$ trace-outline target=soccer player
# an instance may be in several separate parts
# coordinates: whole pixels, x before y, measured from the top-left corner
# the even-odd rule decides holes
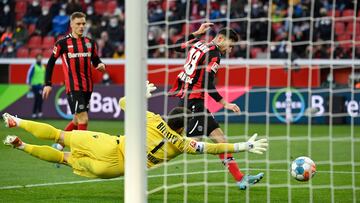
[[[52,90],[51,83],[53,68],[58,57],[61,57],[67,96],[68,101],[71,111],[74,116],[72,121],[66,126],[65,130],[70,131],[75,129],[82,130],[86,130],[88,123],[88,117],[89,103],[93,89],[93,85],[91,69],[92,64],[98,70],[105,73],[105,64],[100,59],[97,53],[97,46],[95,41],[83,35],[86,22],[86,15],[81,12],[74,12],[70,18],[71,33],[63,38],[57,41],[53,49],[53,53],[49,59],[46,70],[45,85],[43,92],[43,98],[47,98]]]
[[[19,127],[29,132],[39,139],[52,140],[61,143],[70,148],[71,152],[63,152],[47,146],[32,145],[22,142],[19,137],[10,135],[4,140],[4,144],[23,151],[33,156],[46,161],[64,164],[72,167],[74,173],[78,175],[93,178],[114,178],[124,174],[124,148],[126,141],[125,136],[112,136],[101,132],[83,131],[76,130],[72,131],[62,131],[47,124],[21,119],[4,113],[3,118],[7,127]],[[230,152],[235,153],[245,151],[261,154],[267,150],[268,143],[266,139],[256,140],[256,134],[250,138],[247,142],[233,143],[235,144],[223,143],[215,144],[203,142],[199,142],[193,139],[182,136],[185,121],[184,116],[188,110],[182,107],[176,107],[170,112],[168,121],[166,122],[158,115],[151,112],[147,112],[147,164],[148,168],[174,158],[182,153],[197,154],[205,153],[216,154]],[[254,180],[247,179],[244,184],[248,185],[257,183],[261,178]],[[125,110],[126,102],[124,96],[119,102],[122,109]],[[146,95],[151,96],[151,90],[149,87]]]
[[[187,133],[188,137],[198,138],[204,135],[208,136],[211,140],[217,143],[225,143],[227,140],[219,125],[204,104],[204,94],[207,93],[216,101],[222,105],[226,109],[234,111],[232,112],[240,113],[240,109],[236,104],[225,101],[216,89],[214,82],[220,63],[221,56],[232,51],[233,44],[238,41],[238,34],[233,30],[228,28],[224,28],[219,31],[213,40],[209,43],[198,38],[213,27],[213,23],[203,23],[198,30],[188,36],[178,40],[177,44],[182,44],[178,47],[176,47],[176,51],[187,53],[186,61],[183,69],[178,75],[172,89],[170,89],[169,94],[180,98],[179,106],[183,106],[187,108],[193,113],[193,117],[189,119],[189,125]],[[247,188],[242,179],[259,179],[264,173],[260,173],[254,176],[250,175],[244,175],[240,170],[231,153],[221,154],[219,156],[223,163],[228,169],[241,189]]]

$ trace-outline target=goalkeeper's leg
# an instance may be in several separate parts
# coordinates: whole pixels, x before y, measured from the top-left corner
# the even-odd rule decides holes
[[[241,181],[244,175],[240,170],[236,162],[231,153],[227,153],[225,154],[220,154],[219,157],[224,165],[224,166],[228,168],[229,171],[233,177],[236,182],[237,182]],[[220,128],[216,128],[210,133],[209,137],[213,142],[218,143],[226,143],[227,141],[222,130]]]
[[[67,163],[65,162],[64,161],[64,152],[59,151],[51,147],[47,146],[33,145],[25,143],[18,137],[13,135],[8,135],[3,142],[4,144],[23,151],[39,159],[50,162],[57,163]]]
[[[69,143],[65,141],[66,134],[71,134],[55,128],[52,126],[48,124],[27,120],[15,117],[7,113],[4,113],[3,116],[4,121],[6,126],[10,128],[14,127],[18,127],[22,128],[36,137],[40,139],[47,140],[53,140],[58,143],[65,144],[67,147]],[[70,137],[70,135],[69,136],[66,137]]]

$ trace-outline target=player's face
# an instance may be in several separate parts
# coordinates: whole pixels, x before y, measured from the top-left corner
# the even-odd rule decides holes
[[[72,20],[70,25],[72,30],[72,33],[80,37],[81,35],[82,37],[85,27],[86,23],[86,19],[84,18],[76,18]]]
[[[230,53],[232,51],[233,45],[233,41],[231,39],[223,38],[222,43],[221,41],[220,51],[223,53]]]

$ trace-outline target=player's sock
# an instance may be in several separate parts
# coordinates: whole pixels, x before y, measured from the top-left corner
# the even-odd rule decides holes
[[[226,155],[224,154],[220,154],[219,157],[222,161],[225,166],[227,166],[227,167],[229,171],[232,175],[236,182],[240,181],[243,177],[244,175],[240,170],[232,155],[233,154],[227,153]]]
[[[66,126],[64,130],[67,131],[77,130],[78,126],[72,121],[70,122],[69,122],[67,126]]]
[[[27,153],[37,158],[50,162],[58,163],[62,163],[64,158],[64,153],[57,150],[51,147],[47,146],[43,146],[26,144],[23,150]]]
[[[61,130],[59,130],[50,125],[43,123],[36,122],[22,119],[18,126],[29,132],[36,137],[40,139],[49,140],[53,140],[56,142],[59,140],[60,136]]]
[[[78,130],[87,130],[87,123],[85,124],[78,124]]]

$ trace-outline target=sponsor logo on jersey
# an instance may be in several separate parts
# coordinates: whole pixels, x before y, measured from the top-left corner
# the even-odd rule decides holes
[[[83,52],[79,53],[66,53],[68,54],[68,58],[74,58],[87,57],[91,57],[91,52]]]
[[[197,141],[193,140],[190,142],[190,146],[195,149],[196,147],[196,142]]]

